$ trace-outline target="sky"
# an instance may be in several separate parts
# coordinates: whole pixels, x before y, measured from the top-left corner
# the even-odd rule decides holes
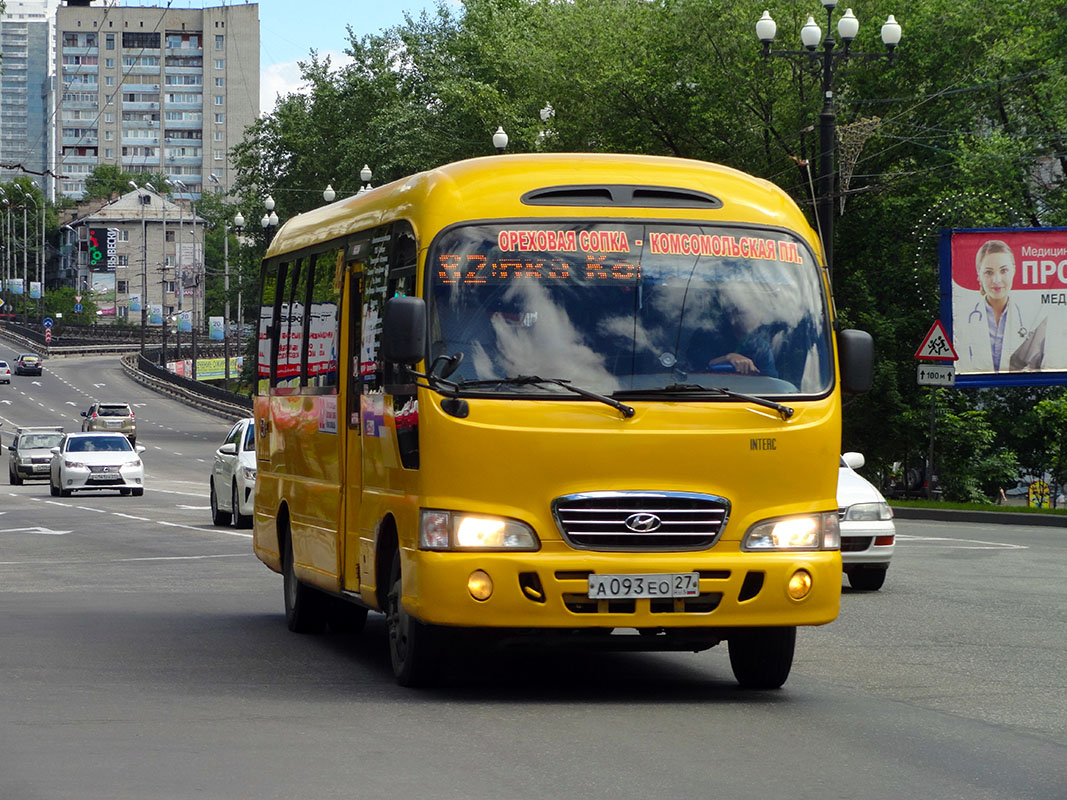
[[[436,0],[259,0],[261,48],[261,113],[272,111],[276,96],[299,90],[300,84],[297,62],[308,58],[310,50],[315,49],[320,56],[331,55],[334,64],[345,63],[343,51],[348,41],[346,27],[351,25],[356,36],[375,33],[403,22],[405,11],[416,17],[423,10],[433,13],[437,6]],[[175,8],[187,3],[196,8],[223,2],[238,4],[232,0],[175,0]],[[444,0],[448,4],[459,6],[458,0]]]

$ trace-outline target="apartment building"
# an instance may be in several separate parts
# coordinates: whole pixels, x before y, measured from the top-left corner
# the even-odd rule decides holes
[[[5,12],[0,16],[0,52],[2,67],[0,78],[0,182],[9,182],[14,178],[31,174],[47,188],[44,178],[49,159],[51,136],[48,124],[50,108],[49,53],[49,20],[45,0],[7,0]]]
[[[197,200],[213,173],[227,192],[234,178],[229,152],[259,115],[259,5],[252,3],[196,9],[122,5],[88,0],[66,0],[56,11],[56,92],[55,153],[59,180],[57,194],[78,197],[84,192],[85,179],[98,164],[112,164],[129,173],[161,173],[187,188],[177,196]]]

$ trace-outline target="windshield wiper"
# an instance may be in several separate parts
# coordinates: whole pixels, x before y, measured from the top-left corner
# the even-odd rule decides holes
[[[486,386],[519,385],[542,385],[547,384],[556,385],[581,396],[601,402],[618,410],[627,418],[632,417],[635,413],[633,408],[612,398],[572,384],[569,380],[556,378],[543,378],[532,375],[522,375],[511,377],[471,381],[461,381],[456,385],[459,390],[475,387]]]
[[[677,383],[662,387],[643,389],[634,389],[615,392],[616,397],[622,396],[628,398],[653,395],[688,394],[708,393],[717,394],[745,401],[775,410],[779,413],[784,420],[791,418],[795,412],[793,408],[762,397],[738,392],[721,387],[705,387],[698,384],[686,383]]]

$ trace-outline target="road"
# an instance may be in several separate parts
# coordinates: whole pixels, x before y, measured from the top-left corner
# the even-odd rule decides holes
[[[402,690],[391,679],[381,615],[359,636],[297,636],[284,629],[280,579],[251,556],[248,532],[210,526],[206,478],[213,452],[229,428],[226,422],[152,394],[126,379],[113,357],[49,361],[41,379],[20,377],[0,390],[5,445],[15,424],[64,424],[75,430],[91,398],[126,400],[135,406],[147,472],[144,498],[109,492],[51,499],[45,482],[0,487],[0,800],[60,800],[174,798],[772,798],[1067,798],[1067,534],[1057,529],[899,520],[900,543],[884,589],[874,594],[844,592],[841,617],[829,626],[801,631],[793,674],[781,692],[745,693],[735,687],[724,646],[701,654],[471,653],[437,690]]]

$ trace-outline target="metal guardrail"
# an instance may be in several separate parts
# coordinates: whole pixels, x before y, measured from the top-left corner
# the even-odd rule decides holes
[[[252,399],[189,379],[169,372],[139,353],[122,356],[121,362],[123,369],[130,378],[155,391],[174,397],[208,412],[234,421],[252,415]]]

